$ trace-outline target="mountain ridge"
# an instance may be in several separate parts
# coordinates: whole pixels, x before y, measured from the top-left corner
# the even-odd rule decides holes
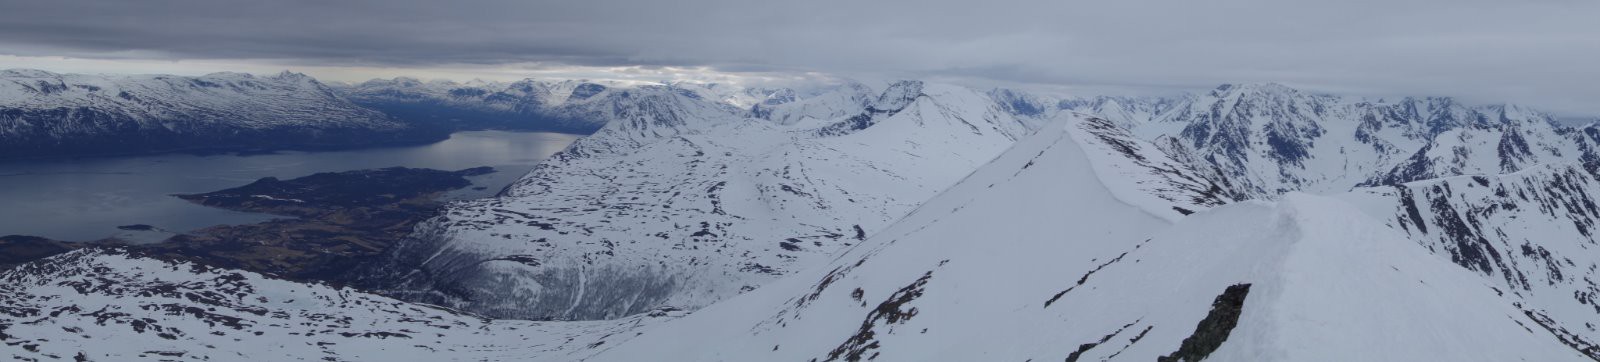
[[[389,119],[381,113],[355,105],[335,94],[330,88],[303,74],[288,72],[262,77],[240,73],[218,73],[195,77],[156,75],[104,76],[54,73],[35,70],[9,70],[0,72],[0,153],[6,158],[30,158],[78,155],[161,152],[215,149],[225,150],[289,148],[332,148],[401,143],[417,143],[443,139],[440,134]]]

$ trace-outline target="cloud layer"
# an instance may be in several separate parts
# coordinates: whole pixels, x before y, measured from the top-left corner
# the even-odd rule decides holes
[[[0,54],[153,60],[247,60],[285,66],[429,68],[537,63],[584,67],[643,66],[705,69],[725,73],[822,72],[857,78],[934,78],[983,85],[1014,85],[1124,92],[1155,92],[1209,87],[1219,83],[1275,81],[1323,91],[1375,95],[1454,95],[1480,101],[1510,101],[1530,104],[1563,114],[1600,114],[1600,68],[1593,65],[1600,56],[1600,0],[1422,0],[1272,1],[1263,0],[969,1],[735,1],[713,0],[468,1],[364,0],[326,1],[0,1]]]

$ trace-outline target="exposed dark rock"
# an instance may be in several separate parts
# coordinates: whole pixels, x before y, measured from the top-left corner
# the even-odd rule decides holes
[[[892,294],[868,313],[857,332],[829,353],[826,361],[834,361],[842,358],[847,361],[861,361],[864,357],[869,360],[874,359],[877,355],[864,356],[866,352],[881,347],[875,337],[877,333],[876,328],[880,322],[884,325],[902,324],[916,316],[918,311],[916,307],[904,308],[910,303],[923,295],[924,288],[933,275],[931,270],[915,281]]]
[[[1137,320],[1135,322],[1124,325],[1111,333],[1104,336],[1095,342],[1081,344],[1078,349],[1066,357],[1065,362],[1076,362],[1081,358],[1082,354],[1108,341],[1125,330],[1138,322]],[[1132,341],[1136,342],[1140,338],[1136,338]]]
[[[1218,349],[1228,338],[1232,331],[1236,326],[1251,284],[1246,283],[1233,285],[1226,288],[1224,292],[1214,300],[1211,311],[1199,323],[1196,327],[1195,332],[1183,340],[1178,350],[1169,355],[1158,357],[1158,362],[1198,361],[1202,360]]]

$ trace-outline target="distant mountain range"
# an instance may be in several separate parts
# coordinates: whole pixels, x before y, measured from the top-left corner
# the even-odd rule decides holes
[[[150,258],[115,249],[83,249],[0,272],[0,300],[22,307],[0,315],[0,343],[18,347],[17,357],[160,358],[359,358],[372,350],[451,359],[530,360],[1269,360],[1600,360],[1594,226],[1600,215],[1600,129],[1562,126],[1550,115],[1514,105],[1473,106],[1446,98],[1371,99],[1314,94],[1275,84],[1232,85],[1181,97],[1058,97],[907,81],[876,89],[852,82],[815,92],[689,84],[634,86],[578,82],[452,83],[398,79],[327,90],[360,109],[398,107],[444,129],[524,122],[599,129],[552,157],[495,197],[452,204],[384,256],[340,281],[364,292]]]
[[[287,72],[266,78],[240,73],[220,73],[197,77],[156,75],[144,76],[101,76],[53,73],[31,70],[0,70],[0,154],[0,158],[45,157],[97,154],[206,150],[230,150],[291,147],[310,148],[349,147],[442,139],[441,135],[388,117],[382,113],[351,103],[329,87],[305,75]]]
[[[751,113],[755,107],[780,104],[795,97],[793,90],[746,88],[686,83],[629,87],[579,81],[455,82],[441,81],[423,82],[413,79],[374,80],[357,85],[325,84],[302,74],[286,72],[266,77],[240,73],[218,73],[195,77],[163,75],[131,76],[64,74],[16,68],[0,72],[0,159],[184,151],[219,151],[342,148],[435,141],[456,130],[499,129],[589,134],[604,125],[617,97],[627,97],[635,89],[662,88],[715,101],[720,105]]]

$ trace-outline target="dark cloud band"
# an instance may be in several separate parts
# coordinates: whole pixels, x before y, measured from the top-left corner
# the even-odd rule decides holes
[[[134,1],[106,0],[34,1],[0,0],[0,53],[100,58],[233,59],[269,60],[288,65],[425,67],[446,64],[495,64],[541,62],[588,66],[638,65],[707,67],[728,72],[815,71],[854,76],[956,78],[1010,84],[1079,84],[1142,87],[1204,87],[1224,82],[1278,81],[1314,88],[1388,94],[1446,94],[1531,103],[1557,112],[1599,114],[1600,71],[1588,63],[1600,57],[1600,25],[1588,18],[1600,10],[1600,2],[1581,0],[1490,1],[1269,1],[1265,0],[1159,1],[798,1],[419,1]]]

